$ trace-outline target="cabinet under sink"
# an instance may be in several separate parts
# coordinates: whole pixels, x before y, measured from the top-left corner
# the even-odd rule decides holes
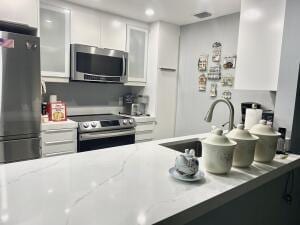
[[[184,153],[185,151],[185,149],[194,149],[195,151],[196,157],[201,157],[202,155],[202,144],[200,139],[194,138],[196,139],[192,139],[177,141],[164,143],[160,144],[160,145],[171,149],[177,151]]]

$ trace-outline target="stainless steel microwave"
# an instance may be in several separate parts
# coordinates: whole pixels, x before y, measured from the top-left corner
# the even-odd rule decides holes
[[[125,82],[127,73],[128,53],[126,52],[115,50],[95,47],[77,44],[71,44],[71,80],[78,81],[100,82],[121,83]]]

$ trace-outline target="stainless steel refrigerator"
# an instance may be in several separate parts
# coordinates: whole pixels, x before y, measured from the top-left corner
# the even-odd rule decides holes
[[[41,85],[40,76],[40,44],[39,37],[4,31],[0,26],[0,163],[4,163],[17,161],[36,158],[40,157],[40,138],[39,140],[40,130]]]

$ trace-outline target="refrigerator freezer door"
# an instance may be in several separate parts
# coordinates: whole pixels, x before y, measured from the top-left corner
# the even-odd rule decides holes
[[[38,138],[31,138],[29,139],[23,139],[7,141],[1,141],[0,144],[0,163],[5,163],[18,161],[32,159],[39,158],[40,156],[40,139]]]
[[[0,32],[0,140],[5,140],[32,137],[38,137],[40,130],[40,117],[41,98],[40,57],[40,43],[38,37],[5,32]]]

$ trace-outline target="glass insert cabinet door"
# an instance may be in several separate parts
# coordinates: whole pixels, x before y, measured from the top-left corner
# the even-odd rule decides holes
[[[40,7],[40,31],[41,53],[41,62],[42,76],[49,77],[61,77],[65,78],[69,77],[69,68],[70,58],[69,54],[70,48],[70,10],[65,9],[48,4],[42,2]]]
[[[127,28],[127,40],[128,62],[128,81],[139,82],[146,82],[147,78],[146,76],[147,72],[147,57],[148,51],[147,53],[148,47],[148,30],[128,25]]]

